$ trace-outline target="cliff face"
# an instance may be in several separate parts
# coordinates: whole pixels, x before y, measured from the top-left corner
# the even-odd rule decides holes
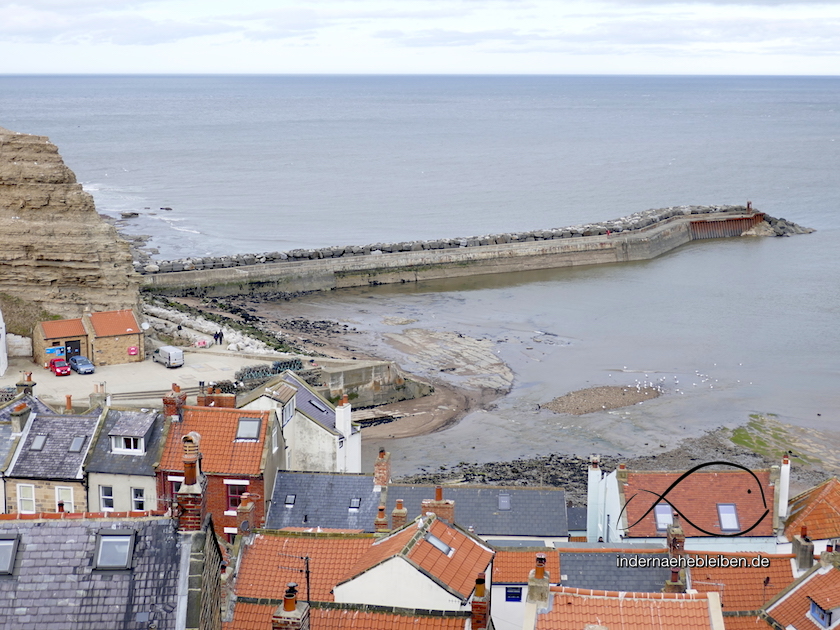
[[[75,175],[64,163],[56,147],[45,137],[16,133],[0,127],[0,292],[32,302],[48,311],[67,317],[78,317],[87,305],[94,311],[133,308],[139,303],[139,276],[134,272],[128,244],[120,238],[114,227],[104,222],[95,210],[93,199],[76,181]]]

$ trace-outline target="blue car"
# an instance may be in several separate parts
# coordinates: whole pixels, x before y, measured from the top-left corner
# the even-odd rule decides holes
[[[71,356],[68,362],[71,369],[80,374],[93,374],[95,371],[95,367],[89,359],[80,355]]]

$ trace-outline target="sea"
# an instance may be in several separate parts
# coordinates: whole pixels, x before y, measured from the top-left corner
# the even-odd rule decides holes
[[[275,305],[280,315],[336,319],[362,331],[372,350],[429,379],[448,376],[419,365],[388,341],[387,334],[415,327],[485,339],[515,373],[510,391],[488,408],[475,411],[444,431],[408,440],[385,440],[398,473],[461,462],[494,461],[552,453],[652,454],[711,429],[740,426],[759,413],[793,426],[837,433],[840,421],[840,77],[533,76],[0,76],[0,127],[49,137],[103,214],[139,213],[123,225],[127,233],[148,235],[159,259],[455,237],[559,227],[617,218],[647,209],[674,206],[752,203],[758,210],[816,229],[815,233],[787,238],[723,239],[695,242],[650,261],[338,291]],[[639,406],[578,416],[558,416],[542,406],[553,397],[588,386],[648,382],[664,384],[665,395]]]

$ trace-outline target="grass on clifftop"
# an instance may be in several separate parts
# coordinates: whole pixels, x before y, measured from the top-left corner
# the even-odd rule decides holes
[[[0,293],[0,307],[7,331],[9,333],[21,336],[31,336],[37,322],[62,319],[61,317],[48,312],[36,304],[4,293]]]

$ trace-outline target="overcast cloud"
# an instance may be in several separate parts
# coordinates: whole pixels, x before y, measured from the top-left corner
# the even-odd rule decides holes
[[[403,0],[399,2],[378,0],[245,0],[235,3],[212,0],[185,0],[118,2],[111,0],[29,0],[25,3],[0,1],[0,73],[219,73],[582,73],[837,74],[840,69],[840,0],[813,2],[770,0],[708,0],[700,2],[657,0]]]

